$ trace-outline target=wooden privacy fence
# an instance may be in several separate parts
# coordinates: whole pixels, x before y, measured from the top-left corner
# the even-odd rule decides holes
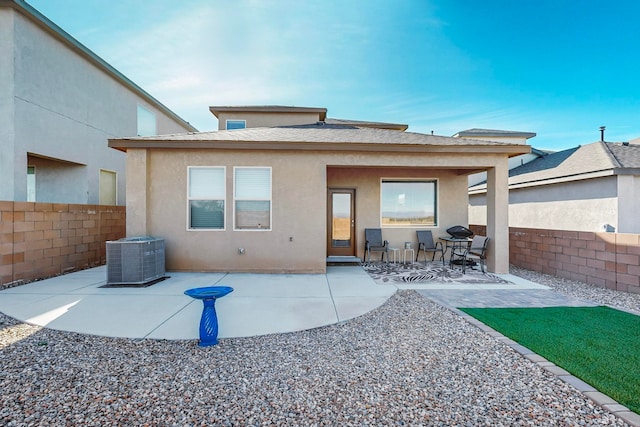
[[[126,208],[122,206],[113,206],[0,201],[0,285],[18,281],[29,281],[54,276],[66,272],[106,263],[106,241],[126,237]]]
[[[577,280],[602,287],[634,293],[640,293],[640,234],[635,234],[600,232],[586,232],[510,227],[509,232],[509,249],[510,263],[519,267],[573,280]],[[486,226],[473,225],[469,227],[477,234],[486,235]]]

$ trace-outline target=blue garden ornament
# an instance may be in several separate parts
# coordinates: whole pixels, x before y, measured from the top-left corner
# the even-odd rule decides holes
[[[218,322],[215,307],[216,298],[220,298],[232,292],[234,288],[226,286],[215,286],[213,287],[205,287],[186,290],[184,294],[193,298],[203,300],[203,311],[201,316],[199,333],[200,339],[199,345],[204,347],[218,344],[217,335],[218,337]]]

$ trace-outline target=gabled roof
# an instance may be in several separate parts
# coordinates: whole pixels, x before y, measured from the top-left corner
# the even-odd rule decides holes
[[[550,153],[510,170],[509,175],[509,186],[513,188],[584,179],[617,174],[640,173],[640,145],[625,143],[612,143],[599,141],[593,143],[557,152]],[[469,188],[471,192],[480,191],[486,189],[486,181]]]
[[[108,75],[158,109],[174,120],[182,126],[193,131],[198,130],[144,90],[69,34],[29,4],[22,0],[0,0],[0,7],[8,7],[13,9],[20,13],[32,22],[68,47],[70,49]]]
[[[640,145],[629,143],[607,143],[606,145],[614,158],[617,161],[620,168],[640,168]]]
[[[528,145],[512,143],[478,140],[431,135],[393,130],[321,123],[305,125],[255,128],[141,137],[110,139],[109,146],[124,151],[130,148],[169,148],[176,149],[209,148],[271,150],[285,149],[290,150],[359,151],[414,152],[505,153],[511,156],[527,153],[531,150]]]
[[[524,138],[528,139],[536,136],[536,133],[530,132],[513,131],[505,130],[484,129],[478,128],[474,128],[462,131],[455,134],[454,137],[517,137]]]

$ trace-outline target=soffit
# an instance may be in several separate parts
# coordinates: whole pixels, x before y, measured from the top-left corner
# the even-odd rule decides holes
[[[374,128],[361,128],[353,126],[321,125],[310,125],[263,128],[249,128],[240,130],[207,132],[128,138],[109,139],[109,146],[125,151],[129,148],[181,148],[185,149],[196,148],[258,150],[300,150],[410,152],[505,153],[512,156],[531,152],[529,145],[448,137]]]

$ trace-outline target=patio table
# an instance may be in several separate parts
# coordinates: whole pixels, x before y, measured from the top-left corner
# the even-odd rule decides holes
[[[450,261],[451,265],[451,260],[453,256],[453,252],[455,249],[462,248],[467,244],[467,247],[471,244],[472,240],[471,238],[456,238],[449,236],[438,237],[442,242],[443,240],[444,244],[443,259],[446,254],[447,250],[451,249]]]

